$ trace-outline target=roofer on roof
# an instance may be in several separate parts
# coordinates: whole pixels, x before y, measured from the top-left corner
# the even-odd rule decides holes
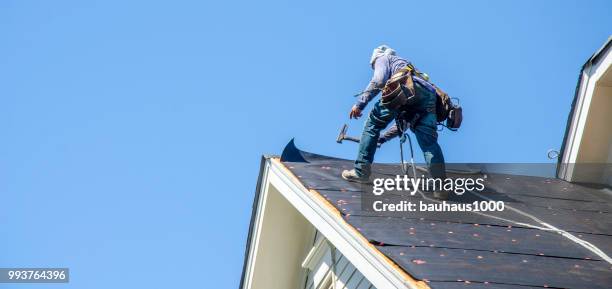
[[[402,119],[411,122],[410,127],[416,137],[418,143],[423,152],[431,177],[436,178],[445,178],[445,169],[443,153],[437,141],[436,90],[434,86],[426,80],[414,74],[408,74],[412,79],[414,90],[410,97],[411,101],[405,102],[398,106],[391,105],[383,100],[377,101],[369,114],[361,138],[357,157],[353,170],[343,170],[342,176],[345,180],[364,183],[370,181],[371,167],[377,147],[377,143],[382,143],[397,135],[397,123],[384,137],[380,137],[381,131],[400,115]],[[384,44],[374,49],[370,60],[370,64],[374,71],[374,75],[365,90],[358,98],[357,102],[350,111],[349,117],[357,119],[362,115],[362,111],[367,105],[383,88],[388,89],[385,85],[391,77],[395,77],[398,72],[413,68],[409,61],[395,55],[395,51]],[[434,192],[434,197],[445,199],[449,196],[447,192]]]

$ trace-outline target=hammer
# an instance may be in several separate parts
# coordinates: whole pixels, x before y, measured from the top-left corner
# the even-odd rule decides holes
[[[336,141],[337,143],[341,143],[344,141],[342,140],[347,140],[358,143],[360,142],[360,139],[354,137],[348,136],[346,134],[348,128],[348,124],[344,124],[341,129]]]

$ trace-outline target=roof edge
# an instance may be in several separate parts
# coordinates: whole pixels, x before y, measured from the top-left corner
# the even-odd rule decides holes
[[[327,224],[316,224],[309,220],[309,221],[317,230],[322,231],[322,226],[330,226],[338,234],[338,238],[330,236],[325,236],[331,243],[342,251],[345,249],[343,253],[348,258],[349,253],[346,249],[352,249],[359,252],[359,256],[363,259],[363,262],[368,264],[373,268],[377,270],[380,276],[392,284],[394,288],[403,288],[397,286],[400,284],[407,288],[422,289],[430,288],[426,282],[418,280],[413,277],[380,251],[373,245],[358,231],[342,218],[341,213],[318,192],[312,189],[307,189],[291,171],[282,163],[280,159],[275,158],[270,160],[270,167],[268,168],[273,174],[278,172],[282,177],[280,178],[297,196],[302,201],[310,202],[308,209],[312,210],[314,214],[319,214]],[[303,215],[305,214],[290,200],[289,201]],[[342,243],[350,244],[352,248],[344,244],[339,244],[338,239],[341,238]],[[367,272],[361,272],[367,277]],[[367,279],[373,283],[373,285],[375,280]]]
[[[251,216],[247,238],[245,248],[243,267],[240,281],[238,289],[244,288],[244,284],[246,276],[246,271],[248,266],[250,249],[251,246],[254,227],[256,220],[256,216],[258,208],[259,198],[260,198],[263,178],[267,162],[275,156],[267,155],[262,155],[260,163],[260,167],[254,196],[253,200]]]
[[[609,36],[607,40],[582,66],[580,70],[578,79],[575,90],[574,95],[570,108],[570,112],[567,120],[566,127],[561,147],[559,151],[557,162],[557,166],[555,176],[560,179],[560,171],[562,167],[562,163],[563,157],[567,148],[568,136],[569,136],[573,120],[576,113],[577,107],[576,105],[580,96],[581,85],[584,76],[584,72],[586,68],[591,66],[595,63],[598,62],[603,53],[612,47],[612,36]]]

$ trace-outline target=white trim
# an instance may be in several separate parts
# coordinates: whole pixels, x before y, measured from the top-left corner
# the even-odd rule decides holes
[[[334,270],[330,270],[325,276],[318,286],[317,285],[316,289],[328,289],[333,288],[334,285],[335,287],[334,280],[334,276],[335,272],[332,271]]]
[[[584,128],[584,123],[586,119],[585,102],[589,102],[586,106],[588,109],[588,104],[590,104],[590,98],[586,101],[586,92],[590,79],[590,72],[584,71],[581,76],[575,111],[571,121],[569,133],[567,139],[566,138],[567,145],[561,162],[562,164],[560,176],[563,179],[569,180],[569,176],[572,176],[574,166],[567,164],[574,164],[577,157],[579,144]],[[589,65],[589,70],[592,70],[592,65]]]
[[[602,54],[597,63],[588,63],[583,71],[579,81],[578,93],[573,116],[570,123],[570,128],[567,137],[564,141],[566,142],[566,147],[563,155],[561,159],[561,167],[559,177],[566,180],[571,181],[573,172],[575,166],[571,165],[576,163],[579,155],[581,143],[584,131],[588,118],[589,109],[593,96],[600,79],[612,64],[612,49],[607,49],[607,51],[601,51]]]
[[[360,271],[371,284],[378,288],[405,288],[418,289],[415,284],[406,281],[404,276],[383,257],[381,253],[363,243],[363,240],[356,236],[348,224],[342,219],[335,215],[318,200],[296,180],[285,173],[287,169],[276,161],[268,160],[266,165],[268,182],[272,185],[320,232]]]
[[[326,250],[330,248],[325,238],[320,238],[315,245],[314,245],[305,258],[301,266],[310,270],[313,270],[315,266],[316,266],[318,262],[324,254]]]
[[[256,213],[254,217],[255,219],[253,223],[253,230],[251,238],[251,243],[249,249],[247,265],[245,269],[245,273],[243,288],[247,289],[251,288],[253,279],[252,271],[255,263],[256,253],[260,237],[262,220],[263,220],[263,214],[265,206],[265,201],[267,198],[268,188],[267,190],[269,184],[268,180],[269,164],[269,159],[266,159],[264,165],[262,169],[263,171],[260,184],[258,201],[256,207]]]

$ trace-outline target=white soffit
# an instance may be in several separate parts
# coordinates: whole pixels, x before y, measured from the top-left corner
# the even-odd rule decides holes
[[[278,159],[268,159],[266,167],[267,173],[267,183],[272,185],[320,232],[377,288],[411,288],[416,289],[428,288],[426,283],[412,279],[398,267],[391,264],[389,260],[371,245],[336,212],[330,209],[331,207],[318,193],[307,190]]]

